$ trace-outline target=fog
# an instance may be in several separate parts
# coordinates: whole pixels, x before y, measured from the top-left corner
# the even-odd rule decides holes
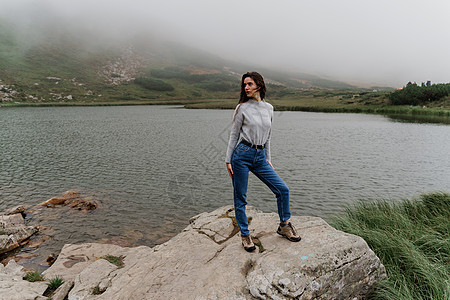
[[[157,37],[180,42],[241,63],[281,70],[309,73],[332,79],[344,80],[351,83],[364,82],[394,86],[403,86],[409,81],[421,82],[430,80],[434,83],[450,81],[450,32],[450,0],[419,1],[415,0],[386,0],[372,1],[350,0],[282,0],[278,1],[252,0],[243,1],[185,0],[146,1],[142,0],[72,0],[0,0],[0,17],[11,22],[19,29],[26,30],[44,28],[42,24],[68,25],[75,29],[79,27],[92,31],[106,39],[118,39],[138,32],[147,31],[149,37]],[[42,35],[36,34],[35,40]]]

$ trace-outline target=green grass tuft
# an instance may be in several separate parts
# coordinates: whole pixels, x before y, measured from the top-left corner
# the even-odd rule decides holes
[[[111,255],[104,255],[106,256],[102,256],[101,258],[106,260],[115,265],[119,268],[123,268],[124,266],[124,261],[123,263],[124,256],[119,256],[119,257]]]
[[[64,279],[61,277],[57,276],[49,280],[49,283],[47,284],[49,289],[54,291],[55,290],[64,283]]]
[[[265,251],[265,249],[258,237],[252,237],[254,243],[258,248],[259,249],[259,253],[261,253]]]
[[[371,296],[374,299],[425,299],[446,300],[450,299],[450,234],[450,194],[442,193],[423,194],[419,199],[396,202],[390,202],[382,200],[371,202],[359,202],[355,206],[347,208],[344,214],[333,218],[332,225],[343,231],[357,235],[365,239],[371,249],[376,253],[386,268],[388,278],[377,286]]]
[[[44,276],[39,273],[38,271],[32,270],[33,271],[28,271],[23,279],[28,281],[31,282],[41,281],[45,281],[45,280]]]

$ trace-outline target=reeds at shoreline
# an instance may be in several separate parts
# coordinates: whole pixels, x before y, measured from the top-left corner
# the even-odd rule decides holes
[[[391,202],[384,200],[373,201],[368,203],[360,201],[353,206],[347,208],[344,213],[333,218],[332,225],[340,230],[357,235],[365,239],[369,246],[378,256],[386,268],[388,278],[379,284],[372,293],[369,299],[409,299],[413,300],[423,299],[446,300],[450,299],[450,194],[444,193],[431,193],[422,195],[419,199]]]

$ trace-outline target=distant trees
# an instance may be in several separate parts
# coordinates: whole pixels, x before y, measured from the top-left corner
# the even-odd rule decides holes
[[[388,96],[390,100],[393,105],[423,105],[427,103],[435,101],[447,96],[450,95],[450,83],[444,84],[438,84],[418,86],[417,84],[408,83],[407,86],[400,90],[393,92]]]

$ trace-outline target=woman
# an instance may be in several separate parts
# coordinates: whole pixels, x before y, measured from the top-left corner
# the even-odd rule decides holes
[[[251,238],[248,228],[248,221],[245,211],[247,202],[246,197],[249,171],[253,172],[256,176],[268,186],[276,196],[280,223],[277,233],[296,243],[301,239],[290,222],[289,189],[283,181],[275,171],[271,163],[270,148],[270,140],[273,115],[273,106],[265,101],[266,87],[262,76],[256,72],[248,72],[242,76],[240,100],[235,110],[226,157],[226,166],[233,183],[234,193],[234,205],[237,223],[240,229],[244,249],[250,252],[256,248]]]

